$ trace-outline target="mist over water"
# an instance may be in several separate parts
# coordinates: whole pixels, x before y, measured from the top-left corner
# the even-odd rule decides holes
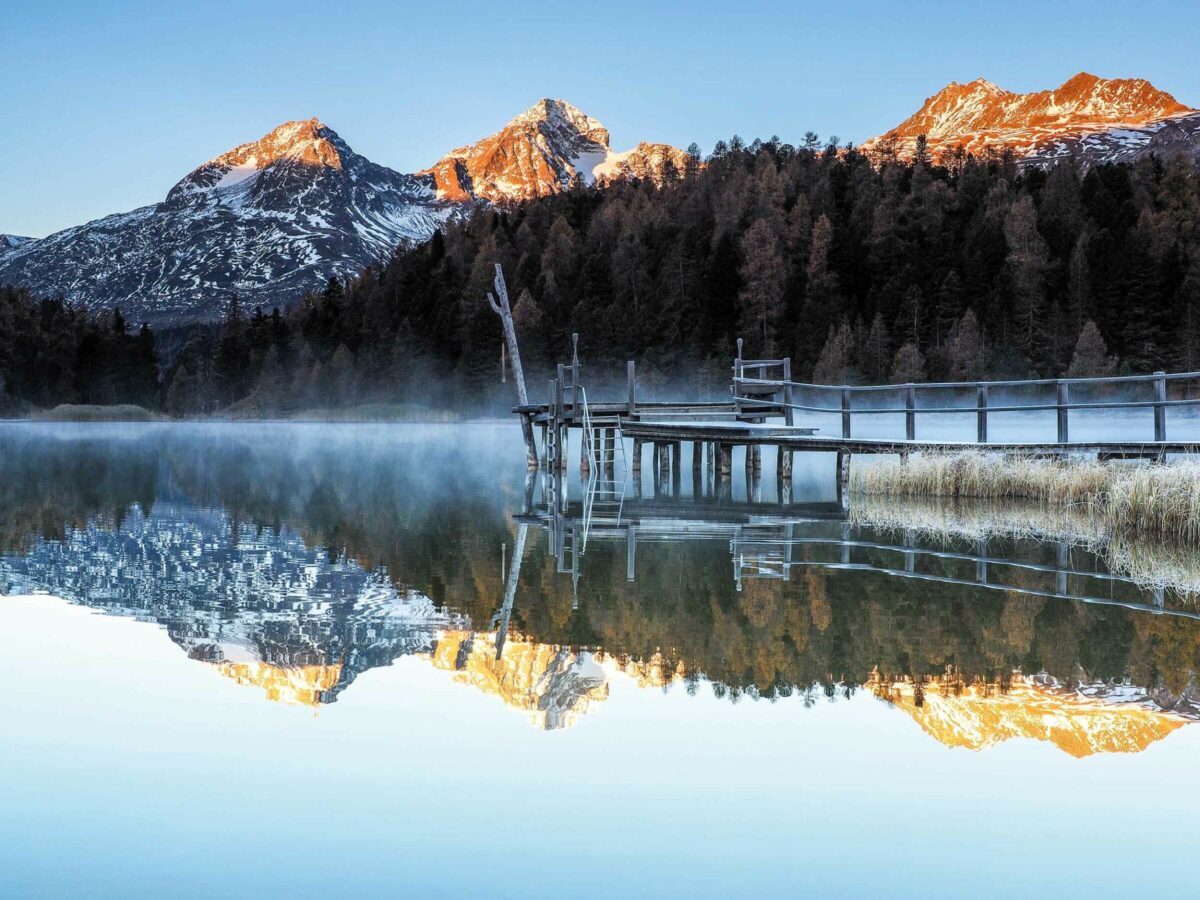
[[[85,881],[93,895],[331,893],[506,896],[692,894],[962,896],[985,879],[1017,895],[1070,886],[1097,897],[1177,892],[1186,882],[1170,866],[1137,871],[1091,850],[1095,829],[1118,835],[1127,854],[1184,856],[1200,788],[1196,772],[1200,627],[1193,598],[1174,592],[1155,610],[1153,589],[1113,573],[1103,550],[1070,549],[1067,594],[1106,602],[1064,600],[1059,543],[1009,526],[1024,514],[892,506],[846,521],[835,516],[832,456],[797,455],[791,504],[780,504],[769,451],[755,502],[738,457],[731,501],[717,505],[695,490],[686,446],[679,488],[655,484],[647,456],[638,490],[622,474],[598,488],[579,477],[574,443],[563,497],[543,472],[528,480],[519,430],[512,421],[481,425],[11,424],[0,426],[0,593],[0,659],[0,675],[11,688],[0,738],[0,894],[69,893]],[[927,829],[891,828],[892,863],[865,868],[845,835],[912,819],[973,824],[939,837],[940,864],[930,871]],[[576,522],[582,535],[574,571],[563,571],[554,531]],[[513,859],[512,832],[540,859],[556,859],[555,878]],[[988,585],[976,583],[980,529],[985,531]],[[506,584],[517,565],[515,601],[504,610]],[[1155,829],[1130,828],[1131,811],[1154,820]],[[513,558],[525,522],[525,555]]]

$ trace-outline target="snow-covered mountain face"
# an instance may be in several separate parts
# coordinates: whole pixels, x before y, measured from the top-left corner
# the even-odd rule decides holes
[[[602,124],[565,101],[546,98],[512,120],[502,130],[474,144],[454,149],[424,173],[435,177],[439,198],[461,202],[480,200],[499,202],[522,200],[553,194],[568,188],[576,175],[587,185],[625,177],[648,178],[659,182],[669,164],[682,173],[688,154],[667,144],[640,143],[630,151],[616,152],[611,149],[609,132]]]
[[[953,82],[928,99],[917,112],[895,128],[862,144],[862,149],[873,156],[889,153],[893,147],[902,158],[912,155],[919,135],[926,135],[930,154],[937,161],[959,146],[971,153],[1008,150],[1025,163],[1044,165],[1073,156],[1086,165],[1104,162],[1130,161],[1146,153],[1187,152],[1195,158],[1200,147],[1200,111],[1191,109],[1143,79],[1105,79],[1081,72],[1056,89],[1023,94],[1007,91],[981,78],[963,85]]]
[[[0,234],[0,256],[11,250],[31,240],[32,238],[7,234]]]
[[[314,119],[283,124],[259,140],[238,147],[194,169],[172,188],[163,202],[105,218],[20,245],[0,256],[0,282],[24,283],[43,295],[61,295],[88,308],[119,306],[130,320],[164,324],[212,317],[234,290],[251,304],[284,304],[333,277],[353,275],[370,262],[387,258],[402,240],[423,240],[460,210],[436,199],[432,178],[401,174],[357,155],[333,130]]]
[[[577,172],[586,184],[623,177],[660,179],[669,163],[682,172],[687,154],[665,144],[642,144],[622,154],[611,151],[607,128],[564,101],[545,99],[514,119],[500,132],[478,143],[452,152],[432,168],[414,175],[394,171],[357,154],[331,129],[315,119],[284,123],[257,141],[244,144],[201,165],[178,182],[161,203],[107,217],[36,240],[0,235],[0,283],[25,284],[41,295],[60,295],[88,309],[120,307],[129,321],[166,325],[217,318],[232,291],[250,305],[285,305],[336,277],[354,276],[365,266],[388,258],[400,243],[425,241],[438,228],[482,202],[516,201],[566,190]]]

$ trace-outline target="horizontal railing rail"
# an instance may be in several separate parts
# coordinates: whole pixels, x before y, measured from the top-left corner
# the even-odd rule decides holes
[[[964,389],[982,386],[993,387],[1016,387],[1036,385],[1056,385],[1063,382],[1070,384],[1093,384],[1097,385],[1142,382],[1185,380],[1200,380],[1200,370],[1191,372],[1171,373],[1161,372],[1139,375],[1077,377],[988,381],[984,380],[957,382],[913,382],[913,386],[923,389]],[[836,385],[790,381],[791,385],[796,388],[831,390],[848,390],[852,392],[863,392],[893,390],[906,387],[907,383],[864,385]]]
[[[905,440],[916,441],[916,419],[918,415],[976,414],[978,444],[988,444],[988,414],[1056,411],[1057,443],[1070,443],[1069,413],[1073,411],[1146,409],[1153,412],[1154,442],[1166,442],[1166,412],[1170,408],[1200,405],[1200,396],[1168,398],[1168,383],[1200,380],[1200,372],[1165,373],[1161,372],[1145,375],[991,381],[909,383],[882,385],[826,385],[748,376],[744,374],[746,363],[740,359],[735,367],[732,392],[737,410],[749,412],[768,407],[783,409],[787,424],[793,424],[794,412],[821,413],[842,416],[842,438],[851,438],[852,415],[905,415]],[[1071,387],[1112,390],[1144,383],[1152,385],[1154,396],[1143,399],[1091,399],[1080,401],[1071,399]],[[1056,392],[1053,402],[1018,403],[1009,398],[998,404],[989,402],[990,391],[1052,386]],[[918,398],[936,392],[971,392],[975,392],[975,404],[919,405]],[[900,394],[897,406],[855,406],[852,397],[871,393]],[[795,402],[796,390],[837,395],[837,405]]]

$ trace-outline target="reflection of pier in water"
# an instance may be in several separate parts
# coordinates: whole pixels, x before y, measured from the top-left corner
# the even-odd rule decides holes
[[[529,525],[541,527],[548,533],[547,546],[560,574],[570,574],[576,589],[582,573],[582,559],[590,541],[625,542],[627,581],[636,580],[638,545],[717,540],[729,545],[733,579],[739,592],[747,580],[790,580],[795,569],[812,568],[869,572],[948,585],[1117,607],[1154,614],[1200,620],[1200,611],[1168,607],[1165,589],[1110,570],[1099,555],[1068,540],[1032,539],[1034,544],[1053,551],[1053,561],[1038,561],[1002,555],[1000,546],[1011,543],[1008,539],[980,537],[972,541],[970,550],[952,549],[948,541],[925,538],[915,529],[876,529],[851,522],[841,502],[760,502],[752,489],[743,501],[705,496],[684,496],[676,491],[648,497],[625,497],[625,484],[588,479],[578,500],[567,498],[565,478],[548,474],[541,479],[541,500],[534,502],[535,478],[527,480],[525,512],[514,517],[519,524],[518,563]],[[495,621],[507,622],[517,579],[514,565],[505,602]]]

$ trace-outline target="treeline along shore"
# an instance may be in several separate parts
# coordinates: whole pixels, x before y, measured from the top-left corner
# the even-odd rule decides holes
[[[633,358],[649,391],[669,380],[697,392],[724,385],[738,335],[752,356],[792,356],[797,377],[823,383],[866,383],[1193,370],[1200,364],[1200,175],[1186,158],[1080,168],[1070,160],[1047,169],[1018,167],[1013,158],[950,153],[936,166],[919,143],[914,159],[868,158],[851,147],[825,146],[811,133],[799,147],[777,141],[721,141],[706,158],[694,146],[683,170],[668,168],[662,184],[635,180],[594,187],[576,183],[560,194],[510,205],[488,206],[346,282],[335,281],[284,310],[247,309],[236,297],[213,297],[223,321],[161,335],[131,326],[115,311],[93,315],[10,286],[0,291],[0,394],[10,411],[69,403],[134,403],[177,416],[220,414],[269,415],[364,404],[427,404],[466,410],[502,407],[511,398],[500,378],[500,325],[484,301],[497,262],[505,268],[525,362],[535,394],[551,364],[568,356],[571,332],[579,332],[585,363],[594,374]]]

